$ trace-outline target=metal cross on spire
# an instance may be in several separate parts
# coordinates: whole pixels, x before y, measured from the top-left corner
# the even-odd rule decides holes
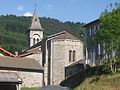
[[[35,0],[34,9],[36,12],[37,4],[37,0]]]

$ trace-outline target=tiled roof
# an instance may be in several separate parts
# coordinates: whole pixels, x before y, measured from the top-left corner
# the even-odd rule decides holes
[[[43,72],[43,68],[38,62],[33,59],[29,58],[14,58],[10,57],[0,56],[0,69],[9,70],[24,71],[40,72]]]
[[[65,31],[62,31],[62,32],[54,34],[50,36],[48,36],[48,38],[55,39],[69,39],[80,40],[78,38],[69,33]]]
[[[12,72],[0,72],[0,83],[17,83],[21,84],[22,82],[21,78],[19,77],[18,73]]]
[[[82,60],[79,60],[73,63],[66,67],[70,67],[73,66],[77,64],[85,64],[85,59],[80,59]]]
[[[17,57],[15,55],[6,50],[2,48],[0,48],[0,50],[7,54],[8,55],[13,57]]]
[[[39,48],[32,48],[34,49],[29,49],[18,56],[20,59],[20,57],[24,57],[35,53],[40,52]]]
[[[33,45],[33,46],[30,47],[23,51],[26,52],[33,49],[37,48],[42,46],[43,42],[43,40],[39,42],[38,43]]]
[[[33,54],[37,52],[40,52],[39,48],[43,45],[44,41],[43,39],[42,41],[41,41],[36,44],[35,44],[32,46],[24,50],[18,57],[22,57],[27,56],[31,54]]]

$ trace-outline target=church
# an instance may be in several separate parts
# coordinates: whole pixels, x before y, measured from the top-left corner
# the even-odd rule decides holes
[[[44,72],[42,76],[41,74],[41,78],[43,75],[43,85],[59,85],[61,81],[62,81],[70,75],[76,70],[76,65],[78,64],[82,64],[83,66],[84,60],[83,47],[84,43],[79,39],[71,34],[65,31],[62,31],[58,33],[56,33],[45,38],[43,38],[44,29],[42,27],[39,19],[36,12],[36,9],[34,9],[33,17],[32,20],[30,28],[28,30],[29,42],[29,46],[27,49],[23,50],[22,54],[17,57],[21,58],[24,57],[36,59],[35,60],[40,63],[39,64],[43,66],[44,70]],[[75,68],[71,70],[71,69],[67,68],[72,66],[73,68],[75,65]],[[79,69],[78,67],[77,69]]]

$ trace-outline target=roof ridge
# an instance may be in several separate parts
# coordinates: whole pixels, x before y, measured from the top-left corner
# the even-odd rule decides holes
[[[66,31],[62,31],[62,32],[57,33],[50,36],[48,36],[48,38],[55,39],[55,38],[59,39],[61,39],[57,37],[59,37],[59,35],[65,34],[67,35],[63,35],[63,37],[60,36],[62,39],[68,39],[66,38],[71,39],[75,39],[79,40],[77,37]]]
[[[47,37],[49,38],[62,34],[66,33],[66,31],[63,31],[56,33],[49,36]]]

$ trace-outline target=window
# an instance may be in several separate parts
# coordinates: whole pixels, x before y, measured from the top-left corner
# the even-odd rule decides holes
[[[91,37],[92,34],[92,28],[90,28],[90,32],[89,33]]]
[[[37,42],[38,44],[39,40],[37,37]]]
[[[97,26],[94,26],[93,30],[92,28],[92,35],[95,35],[96,34]]]
[[[69,50],[69,62],[73,61],[72,60],[72,50]]]
[[[99,31],[100,28],[98,24],[97,28]]]
[[[98,55],[102,54],[101,53],[101,48],[99,43],[98,45]]]
[[[74,50],[75,51],[69,50],[69,62],[72,62],[76,61],[76,51]]]
[[[35,38],[33,38],[33,46],[35,43]]]
[[[73,61],[77,60],[76,59],[76,51],[73,51]]]

